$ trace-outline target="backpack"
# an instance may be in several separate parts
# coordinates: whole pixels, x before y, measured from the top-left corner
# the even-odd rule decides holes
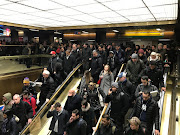
[[[35,100],[37,99],[35,97],[37,96],[33,95],[32,95],[29,100],[30,104],[31,105],[32,105],[31,101],[32,97],[36,99]],[[37,106],[37,104],[35,108],[36,110]]]

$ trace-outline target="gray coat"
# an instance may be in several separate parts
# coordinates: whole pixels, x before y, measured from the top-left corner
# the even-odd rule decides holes
[[[80,89],[79,92],[81,96],[83,92],[87,85],[86,86],[86,81],[85,76],[83,76],[80,83]]]
[[[100,87],[103,91],[105,94],[106,95],[107,95],[109,90],[111,87],[112,82],[114,82],[114,77],[113,73],[104,74],[104,71],[101,71],[100,76],[104,75],[103,76],[103,77],[101,81]]]

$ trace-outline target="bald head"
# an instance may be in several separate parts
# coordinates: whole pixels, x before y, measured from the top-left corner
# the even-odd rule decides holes
[[[75,90],[69,90],[68,96],[75,96]]]
[[[21,99],[19,94],[15,94],[13,97],[13,100],[15,104],[19,104],[20,103],[20,99]]]

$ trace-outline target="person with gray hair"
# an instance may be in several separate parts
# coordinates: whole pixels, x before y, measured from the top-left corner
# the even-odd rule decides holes
[[[33,115],[33,111],[31,106],[26,102],[22,101],[20,96],[19,94],[15,94],[13,97],[14,105],[13,103],[12,110],[11,108],[13,114],[17,116],[19,119],[18,123],[17,121],[18,127],[18,131],[21,131],[25,125],[31,123]]]

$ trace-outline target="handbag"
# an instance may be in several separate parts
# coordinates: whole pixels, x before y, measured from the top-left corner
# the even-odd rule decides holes
[[[98,84],[100,85],[101,84],[101,80],[103,79],[100,78],[97,83]]]

